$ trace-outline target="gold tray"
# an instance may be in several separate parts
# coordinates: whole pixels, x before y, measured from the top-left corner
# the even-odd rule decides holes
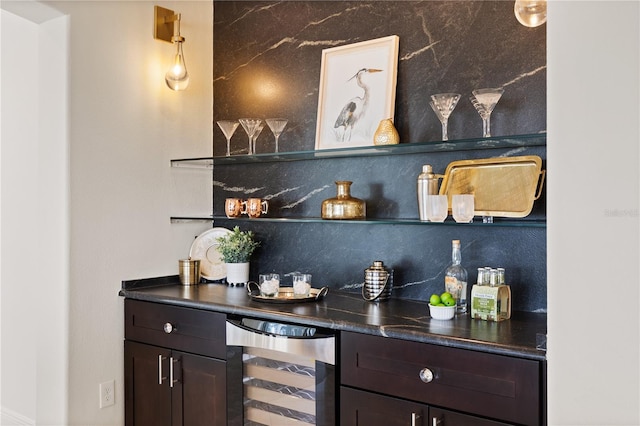
[[[319,289],[311,288],[309,296],[303,296],[295,295],[292,287],[280,287],[277,296],[270,297],[268,296],[261,296],[258,284],[251,280],[247,285],[248,294],[251,299],[257,301],[271,303],[298,303],[316,301],[322,299],[328,292],[328,287],[323,287]]]
[[[540,197],[545,176],[545,172],[542,168],[542,159],[537,156],[522,156],[518,157],[504,157],[484,159],[466,160],[452,162],[447,166],[439,193],[448,196],[451,207],[451,196],[455,194],[474,194],[475,216],[489,216],[519,218],[528,216],[533,208],[533,202]]]

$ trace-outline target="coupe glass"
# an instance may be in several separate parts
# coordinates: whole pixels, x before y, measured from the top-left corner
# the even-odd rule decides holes
[[[230,156],[230,140],[232,136],[236,130],[239,124],[237,121],[223,120],[217,122],[217,124],[225,136],[227,141],[227,145],[226,156]]]
[[[461,94],[449,93],[445,93],[441,94],[437,94],[431,95],[431,100],[430,105],[436,114],[442,125],[442,140],[444,141],[448,140],[448,119],[450,115],[455,108],[460,98]]]
[[[240,118],[239,121],[248,136],[249,150],[248,154],[253,154],[253,138],[258,128],[262,121],[261,119],[251,118]]]
[[[279,137],[283,131],[288,122],[288,119],[278,118],[265,119],[268,125],[275,137],[275,152],[278,152],[278,145]]]
[[[490,137],[490,120],[491,114],[504,91],[502,88],[487,88],[485,89],[478,89],[473,91],[470,99],[483,121],[483,137]]]

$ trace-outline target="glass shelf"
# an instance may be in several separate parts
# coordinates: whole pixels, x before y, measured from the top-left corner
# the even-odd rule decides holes
[[[213,222],[214,218],[210,216],[208,217],[193,217],[182,216],[178,217],[171,217],[170,219],[171,223],[190,223],[197,222],[208,223]]]
[[[499,227],[523,227],[546,228],[546,221],[538,219],[520,219],[500,218],[494,217],[494,223],[483,223],[480,217],[475,218],[473,222],[468,224],[464,224],[456,223],[453,219],[449,218],[442,223],[426,222],[415,219],[381,219],[351,220],[329,220],[318,217],[263,217],[254,219],[242,217],[230,219],[225,216],[213,216],[212,221],[219,220],[245,222],[263,222],[286,223],[323,223],[346,224],[375,225],[411,225],[434,226],[468,226]]]
[[[172,167],[186,167],[211,169],[216,165],[229,165],[258,163],[312,160],[357,156],[362,157],[386,155],[401,155],[423,153],[446,152],[523,147],[546,146],[546,133],[524,135],[502,136],[444,141],[408,143],[393,145],[383,145],[349,148],[271,153],[248,155],[221,156],[204,158],[178,159],[171,162]]]
[[[171,167],[178,168],[184,168],[203,169],[212,170],[214,162],[212,157],[202,157],[200,158],[195,158],[181,159],[171,160]]]

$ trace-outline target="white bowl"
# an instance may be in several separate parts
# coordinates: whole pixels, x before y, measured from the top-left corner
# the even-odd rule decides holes
[[[448,320],[453,318],[455,314],[455,306],[436,306],[429,304],[429,308],[431,317],[435,319],[444,320]]]

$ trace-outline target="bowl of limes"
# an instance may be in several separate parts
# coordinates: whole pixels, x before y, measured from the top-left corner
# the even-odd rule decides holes
[[[448,320],[453,318],[455,314],[456,302],[452,295],[448,292],[445,292],[439,295],[437,294],[432,294],[429,301],[429,308],[431,317],[435,319],[444,320]]]

